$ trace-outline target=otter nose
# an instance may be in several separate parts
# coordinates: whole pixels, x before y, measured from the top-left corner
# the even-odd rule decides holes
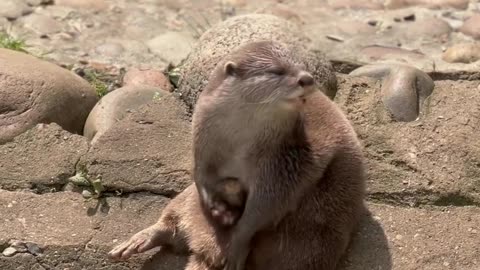
[[[312,76],[308,73],[304,72],[305,73],[300,73],[299,79],[298,80],[298,84],[302,87],[308,87],[313,85],[314,84],[314,80]]]

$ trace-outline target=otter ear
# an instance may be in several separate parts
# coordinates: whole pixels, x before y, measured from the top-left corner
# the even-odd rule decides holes
[[[231,76],[235,74],[236,72],[237,66],[234,62],[230,61],[228,61],[224,66],[224,71],[227,75]]]

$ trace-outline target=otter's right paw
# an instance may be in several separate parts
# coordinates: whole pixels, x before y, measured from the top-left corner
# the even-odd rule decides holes
[[[155,241],[159,233],[159,230],[153,227],[150,227],[146,229],[139,232],[133,236],[127,241],[124,242],[117,246],[108,253],[109,258],[113,260],[125,260],[132,256],[132,255],[137,253],[141,253],[153,248],[157,245]]]

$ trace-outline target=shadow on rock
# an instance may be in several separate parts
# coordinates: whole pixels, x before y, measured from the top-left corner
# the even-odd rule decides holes
[[[89,216],[93,216],[97,214],[100,209],[100,214],[106,215],[109,213],[110,209],[110,207],[106,199],[105,198],[102,198],[98,199],[95,205],[95,207],[89,207],[87,211],[87,215]]]
[[[144,263],[140,270],[168,270],[185,269],[188,259],[188,257],[175,254],[169,250],[164,249],[160,249],[157,253]]]
[[[339,269],[344,270],[356,270],[371,269],[392,270],[392,260],[388,244],[388,240],[380,223],[374,219],[371,212],[367,212],[361,222],[359,230],[354,237],[346,258]]]

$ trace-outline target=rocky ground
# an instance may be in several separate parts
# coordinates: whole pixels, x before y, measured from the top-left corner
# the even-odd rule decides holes
[[[137,231],[155,222],[164,206],[190,183],[190,118],[198,93],[215,63],[232,48],[246,41],[265,38],[279,40],[298,48],[298,57],[306,62],[322,90],[346,112],[364,144],[368,167],[368,204],[369,208],[341,269],[480,269],[480,0],[404,0],[260,1],[238,0],[221,1],[121,0],[1,0],[0,5],[0,48],[0,68],[0,241],[0,269],[182,269],[185,259],[156,249],[126,262],[114,263],[105,258],[107,251]]]

